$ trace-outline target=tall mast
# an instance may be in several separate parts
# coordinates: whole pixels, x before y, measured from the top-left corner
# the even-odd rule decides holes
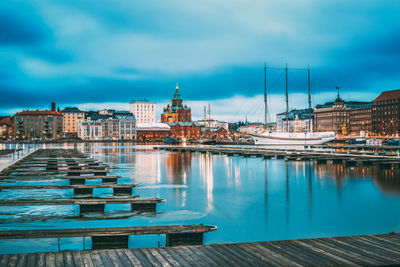
[[[307,70],[308,72],[308,96],[309,112],[308,116],[309,124],[309,132],[313,131],[311,129],[311,100],[310,83],[310,68],[309,65]]]
[[[266,71],[266,62],[264,65],[264,101],[265,111],[264,116],[265,116],[264,120],[265,128],[267,128],[267,88]]]
[[[286,92],[286,129],[288,133],[289,131],[289,115],[288,117],[289,111],[289,107],[288,90],[288,69],[287,64],[286,62],[285,74],[286,78],[285,82]]]
[[[209,105],[208,110],[209,122],[208,120],[209,126],[209,132],[211,129],[211,117],[210,104]]]

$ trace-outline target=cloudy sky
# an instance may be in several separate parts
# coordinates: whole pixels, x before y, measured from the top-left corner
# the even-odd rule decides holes
[[[84,109],[108,108],[127,109],[129,100],[146,98],[157,102],[159,112],[171,97],[178,82],[184,100],[192,107],[194,118],[201,118],[204,105],[211,103],[211,113],[219,119],[240,120],[247,116],[252,121],[262,120],[263,100],[264,62],[271,67],[282,67],[287,63],[289,67],[302,68],[310,66],[313,105],[334,99],[336,93],[335,86],[341,86],[341,95],[347,100],[372,100],[383,90],[400,89],[400,0],[362,0],[358,1],[338,0],[311,0],[247,1],[229,0],[136,1],[128,0],[98,1],[81,0],[73,1],[42,0],[38,1],[2,0],[0,4],[0,114],[10,114],[21,109],[46,108],[54,101],[61,107],[74,105]],[[280,70],[267,70],[270,120],[276,113],[284,110],[284,72]],[[306,107],[307,76],[305,71],[290,69],[289,76],[290,108]]]

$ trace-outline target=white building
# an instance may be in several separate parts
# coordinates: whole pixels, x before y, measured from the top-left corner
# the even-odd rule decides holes
[[[283,112],[276,115],[276,120],[277,124],[276,129],[277,132],[287,132],[287,129],[289,129],[289,132],[307,132],[310,130],[308,129],[313,129],[313,110],[311,113],[311,119],[310,121],[309,116],[308,109],[302,109],[300,110],[294,109],[288,112],[288,121],[286,118],[286,112]]]
[[[202,127],[211,128],[223,128],[227,130],[228,130],[228,122],[215,120],[213,119],[202,119],[197,121]]]
[[[143,99],[145,100],[133,100],[130,104],[130,112],[135,116],[137,124],[138,123],[152,123],[156,122],[156,103],[154,102],[148,102],[150,101]]]
[[[84,140],[99,140],[104,139],[103,130],[103,125],[101,121],[85,121],[79,120],[78,125],[78,137]]]
[[[119,139],[122,140],[135,140],[136,138],[136,123],[135,116],[130,115],[116,115],[115,117],[118,121],[119,135]]]

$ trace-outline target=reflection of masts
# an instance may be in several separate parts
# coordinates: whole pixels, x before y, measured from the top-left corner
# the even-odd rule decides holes
[[[264,160],[265,164],[265,187],[264,191],[265,205],[265,222],[267,225],[268,219],[268,172],[267,165],[267,161],[266,159]]]
[[[290,195],[289,186],[290,188],[289,181],[289,171],[288,162],[287,160],[285,161],[286,167],[286,224],[288,227],[289,223],[289,214],[290,210],[289,206],[290,204],[289,193]]]
[[[311,161],[309,161],[308,166],[308,196],[309,214],[309,218],[311,221],[312,213],[312,180],[311,165]]]

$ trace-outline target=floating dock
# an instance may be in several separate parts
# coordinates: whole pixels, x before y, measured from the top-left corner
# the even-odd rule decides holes
[[[0,255],[0,266],[138,266],[250,266],[376,266],[400,266],[400,234],[383,234],[381,235],[372,235],[326,238],[263,242],[186,246],[158,248],[124,249],[93,250],[87,251],[68,251],[52,253],[12,254]]]

